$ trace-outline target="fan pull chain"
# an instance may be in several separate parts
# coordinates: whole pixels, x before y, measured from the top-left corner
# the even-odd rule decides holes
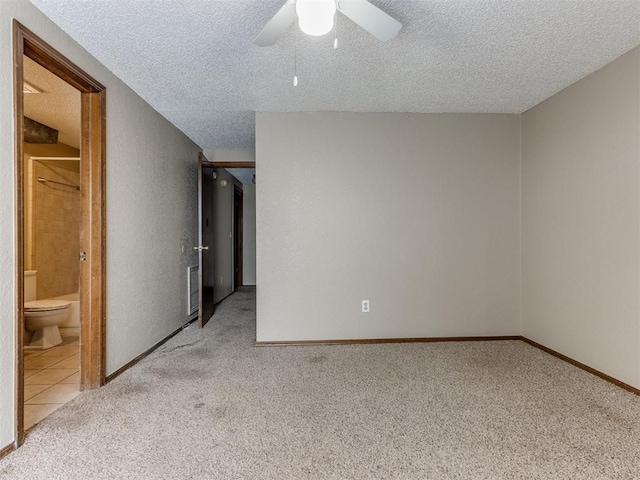
[[[298,31],[298,20],[296,19],[295,31],[294,44],[294,71],[293,86],[296,87],[298,86],[297,65],[297,53]]]
[[[337,9],[334,15],[334,50],[338,50],[338,31],[337,33],[338,27],[338,11]]]

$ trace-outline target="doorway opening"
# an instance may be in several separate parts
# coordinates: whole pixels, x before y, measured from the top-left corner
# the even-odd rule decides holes
[[[83,390],[100,387],[104,382],[105,260],[104,186],[105,148],[105,88],[18,22],[13,21],[14,71],[16,248],[15,252],[16,316],[16,442],[19,447],[24,440],[25,430],[74,394],[73,389]],[[77,109],[64,116],[59,113],[75,102]],[[51,104],[56,98],[63,103],[57,106]],[[67,331],[61,337],[59,325]],[[41,400],[29,401],[39,396]]]
[[[213,315],[217,304],[233,293],[236,289],[246,285],[255,286],[255,162],[208,162],[202,155],[199,161],[199,247],[199,267],[200,287],[199,306],[201,328]],[[245,227],[248,222],[252,222],[248,236]],[[249,195],[244,194],[246,188],[250,190]],[[251,200],[247,208],[247,200]]]
[[[220,282],[221,291],[216,296],[217,303],[242,286],[255,286],[255,162],[214,162],[218,180],[215,191],[215,197],[219,204],[215,221],[219,242],[215,247],[215,253],[217,258],[218,272],[224,278],[217,278]],[[225,194],[226,184],[231,187]],[[231,207],[230,213],[226,205]]]

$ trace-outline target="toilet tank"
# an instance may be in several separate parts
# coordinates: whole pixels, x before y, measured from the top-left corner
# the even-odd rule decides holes
[[[24,271],[24,303],[36,300],[36,277],[37,271],[33,270]]]

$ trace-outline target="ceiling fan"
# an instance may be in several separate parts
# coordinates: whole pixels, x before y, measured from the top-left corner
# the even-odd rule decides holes
[[[297,18],[301,30],[309,35],[318,36],[328,33],[333,29],[335,16],[340,12],[383,42],[394,38],[402,27],[401,23],[366,0],[287,0],[285,4],[280,8],[254,40],[255,44],[262,47],[274,45],[279,38],[286,32]]]

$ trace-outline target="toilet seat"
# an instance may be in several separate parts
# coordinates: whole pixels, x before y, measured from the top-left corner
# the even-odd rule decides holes
[[[68,307],[72,303],[68,301],[58,300],[36,300],[34,301],[26,302],[24,305],[25,312],[40,312],[60,310]]]

